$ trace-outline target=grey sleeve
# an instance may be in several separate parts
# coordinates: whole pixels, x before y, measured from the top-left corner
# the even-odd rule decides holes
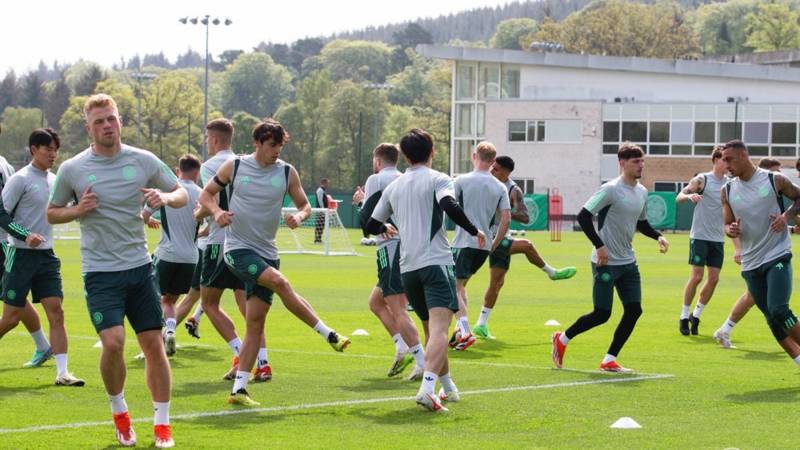
[[[64,163],[59,169],[52,187],[50,198],[50,203],[58,207],[62,207],[66,205],[75,198],[76,195],[73,189],[71,175],[70,165]]]
[[[371,216],[374,219],[382,223],[388,221],[391,216],[393,211],[391,205],[389,201],[390,193],[392,189],[392,184],[385,189],[383,194],[374,209]]]
[[[165,192],[170,192],[174,190],[178,184],[178,179],[171,169],[154,155],[150,154],[145,154],[145,162],[148,175],[148,187],[155,188]]]
[[[25,190],[25,180],[19,176],[12,176],[6,183],[2,191],[2,195],[3,205],[8,208],[7,210],[9,214],[13,214],[23,195]]]
[[[613,202],[613,193],[609,182],[600,188],[586,203],[583,207],[593,215],[596,215],[601,210]]]

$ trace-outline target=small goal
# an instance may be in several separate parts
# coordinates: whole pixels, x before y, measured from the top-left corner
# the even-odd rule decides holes
[[[81,236],[80,229],[80,224],[77,222],[70,222],[62,224],[53,225],[53,238],[56,240],[79,240]]]
[[[336,209],[320,208],[313,208],[310,217],[294,230],[285,225],[283,218],[287,214],[295,214],[298,210],[294,208],[283,208],[280,224],[276,237],[276,243],[280,254],[312,254],[328,256],[346,256],[357,255],[353,247],[346,229],[343,226]]]

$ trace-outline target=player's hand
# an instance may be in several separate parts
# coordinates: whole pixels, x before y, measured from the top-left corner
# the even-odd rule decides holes
[[[739,250],[734,253],[734,261],[737,265],[741,265],[742,261],[742,258],[741,251]]]
[[[480,230],[478,230],[478,233],[474,236],[477,238],[478,242],[478,247],[482,249],[485,245],[486,241],[486,237],[484,233]]]
[[[31,233],[25,238],[25,243],[31,248],[36,248],[47,240],[41,235],[36,233]]]
[[[663,254],[667,253],[667,252],[669,248],[669,243],[667,239],[663,236],[658,237],[659,252]]]
[[[219,210],[214,216],[215,222],[221,227],[226,227],[232,223],[234,214],[231,212],[223,210]]]
[[[159,222],[149,217],[146,223],[147,227],[151,229],[158,229],[161,227],[160,226]]]
[[[597,260],[596,267],[602,267],[607,265],[609,256],[608,254],[608,250],[606,246],[602,246],[596,250]]]
[[[787,222],[786,216],[785,218],[783,214],[772,214],[769,216],[771,221],[770,226],[771,231],[778,233],[786,230]]]
[[[740,224],[741,218],[737,218],[735,221],[725,226],[725,232],[728,237],[735,238],[739,237],[741,235],[741,231]]]
[[[385,224],[386,230],[385,232],[380,235],[385,239],[389,239],[397,235],[398,231],[393,225],[389,224]]]
[[[300,213],[292,215],[287,213],[284,217],[284,220],[286,224],[290,229],[294,229],[300,226],[302,222],[302,218]]]
[[[363,201],[365,196],[365,192],[361,186],[357,186],[356,190],[353,195],[352,200],[352,204],[355,205],[361,204]]]
[[[694,193],[696,194],[690,194],[688,197],[688,198],[691,202],[695,204],[699,203],[702,199],[702,196],[698,194]]]
[[[165,194],[155,189],[145,188],[141,188],[140,190],[144,195],[145,200],[147,204],[151,209],[155,210],[160,208],[166,205]]]
[[[98,207],[98,202],[97,195],[92,191],[92,187],[90,185],[84,192],[79,200],[77,206],[79,214],[81,217],[88,213],[94,210]]]

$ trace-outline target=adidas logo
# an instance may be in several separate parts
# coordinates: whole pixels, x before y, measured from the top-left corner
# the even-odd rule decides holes
[[[427,381],[432,381],[435,380],[431,377],[425,377],[424,379]]]

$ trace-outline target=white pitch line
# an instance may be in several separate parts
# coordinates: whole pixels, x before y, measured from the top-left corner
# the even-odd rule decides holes
[[[350,406],[379,403],[414,400],[414,396],[406,396],[402,397],[389,397],[338,401],[247,409],[240,409],[204,412],[173,415],[170,420],[184,420],[200,418],[275,412],[304,410],[331,407]],[[496,393],[550,389],[591,385],[653,380],[671,378],[672,374],[657,374],[653,375],[611,378],[600,380],[594,380],[538,385],[514,386],[464,391],[459,392],[463,395],[478,395]],[[110,421],[93,421],[65,424],[36,426],[21,428],[0,428],[0,434],[11,434],[81,428],[99,426],[109,426],[114,423]],[[132,419],[131,422],[139,423],[152,421],[152,417]]]

